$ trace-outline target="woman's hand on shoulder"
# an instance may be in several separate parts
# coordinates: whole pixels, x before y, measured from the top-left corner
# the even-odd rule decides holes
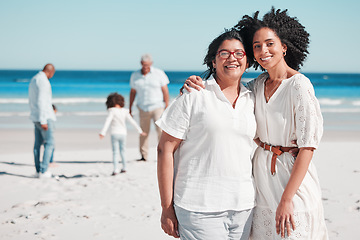
[[[191,92],[191,88],[193,88],[199,91],[202,89],[200,88],[205,88],[205,87],[202,81],[202,78],[198,76],[192,75],[186,80],[184,84],[180,90],[180,94],[182,94],[183,89],[185,89],[190,92]]]

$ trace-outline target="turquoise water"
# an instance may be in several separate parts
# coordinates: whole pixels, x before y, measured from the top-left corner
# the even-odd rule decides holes
[[[51,81],[54,98],[67,98],[80,97],[93,98],[106,97],[110,92],[117,91],[125,95],[129,93],[129,82],[131,71],[57,71]],[[312,82],[316,91],[318,98],[360,98],[360,74],[346,74],[342,73],[337,74],[331,73],[304,73]],[[28,70],[0,70],[0,98],[4,99],[9,98],[27,98],[28,85],[30,80],[37,72]],[[174,96],[178,94],[178,87],[181,86],[186,78],[191,75],[200,75],[202,72],[182,71],[180,72],[168,71],[166,73],[170,80],[169,90],[171,95]],[[244,81],[257,77],[259,73],[245,73],[243,77]]]
[[[51,81],[53,96],[53,103],[57,106],[60,115],[73,116],[101,116],[106,114],[105,101],[109,93],[113,92],[117,92],[125,96],[127,108],[130,89],[129,82],[131,71],[57,71]],[[314,86],[317,98],[319,99],[324,116],[328,115],[333,119],[332,115],[340,118],[340,122],[360,122],[360,74],[334,73],[304,73],[312,82]],[[0,70],[0,117],[23,116],[28,116],[29,111],[28,102],[28,87],[30,79],[39,71],[31,70]],[[190,71],[166,71],[170,81],[168,85],[170,96],[173,100],[178,94],[180,88],[187,77],[191,75],[200,75],[202,72]],[[258,76],[261,72],[252,72],[250,73],[245,73],[243,77],[244,82],[248,81]],[[351,126],[342,126],[344,127],[354,128],[350,123]]]

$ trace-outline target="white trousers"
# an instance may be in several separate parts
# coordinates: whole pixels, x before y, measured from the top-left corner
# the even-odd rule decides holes
[[[250,209],[242,211],[234,211],[232,210],[220,212],[211,212],[209,213],[188,211],[175,205],[175,210],[178,221],[180,240],[207,240],[211,239],[216,240],[248,240],[250,235],[253,213],[253,209]]]

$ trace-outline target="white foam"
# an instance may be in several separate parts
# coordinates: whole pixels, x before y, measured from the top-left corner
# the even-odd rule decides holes
[[[320,104],[323,105],[332,105],[332,106],[336,105],[340,105],[345,101],[342,99],[336,99],[324,98],[320,98],[319,101]]]
[[[320,110],[323,112],[321,113],[360,113],[360,108],[324,108]]]
[[[69,104],[88,103],[104,103],[106,102],[106,98],[54,98],[53,101],[54,104]],[[28,102],[29,102],[27,98],[0,98],[0,104],[28,104]]]
[[[26,117],[24,116],[28,117],[30,116],[30,112],[0,112],[0,117],[11,117],[15,116]]]
[[[57,117],[68,116],[103,116],[107,115],[107,112],[105,111],[96,111],[92,112],[59,112],[55,115],[57,115]],[[30,112],[0,112],[0,117],[13,117],[15,116],[24,117],[24,116],[28,117],[30,116]]]
[[[360,106],[360,101],[354,101],[351,103],[355,106]]]
[[[70,115],[81,116],[102,116],[107,115],[107,112],[105,111],[101,112],[74,112]]]
[[[0,104],[16,103],[17,104],[28,104],[28,99],[26,98],[0,98]]]
[[[66,104],[83,103],[104,103],[106,102],[106,98],[54,98],[53,101],[54,104]]]

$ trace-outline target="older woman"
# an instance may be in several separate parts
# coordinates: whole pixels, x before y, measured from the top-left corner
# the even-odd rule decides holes
[[[164,231],[169,235],[183,239],[249,239],[255,195],[252,177],[252,165],[253,139],[255,135],[256,125],[254,114],[254,99],[252,93],[239,82],[248,64],[243,41],[238,31],[232,30],[222,34],[211,43],[204,61],[208,68],[205,89],[199,91],[187,92],[180,96],[167,108],[162,117],[157,123],[163,130],[158,147],[158,178],[162,209],[161,224]]]

